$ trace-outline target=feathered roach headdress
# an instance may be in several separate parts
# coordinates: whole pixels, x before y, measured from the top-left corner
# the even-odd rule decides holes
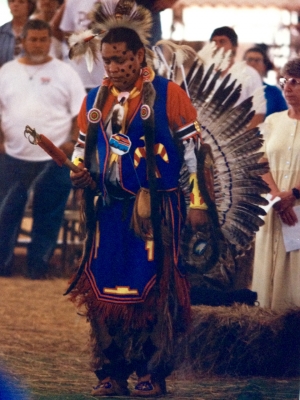
[[[146,47],[149,43],[150,32],[152,25],[152,19],[151,12],[142,6],[136,4],[134,0],[102,0],[101,2],[97,2],[89,15],[91,22],[90,29],[86,31],[72,34],[69,39],[70,49],[69,56],[71,59],[75,57],[85,56],[89,70],[91,71],[94,61],[98,59],[98,53],[100,50],[100,41],[111,29],[118,28],[128,28],[134,30],[140,38],[142,42]]]
[[[93,22],[93,31],[96,33],[106,32],[114,28],[120,28],[120,27],[132,29],[137,33],[141,40],[145,45],[149,44],[148,39],[150,35],[150,31],[152,26],[152,19],[150,11],[143,7],[136,4],[134,0],[107,0],[102,3],[100,2],[96,4],[91,14],[91,19]]]

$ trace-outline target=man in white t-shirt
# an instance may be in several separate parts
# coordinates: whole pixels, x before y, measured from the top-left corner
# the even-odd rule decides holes
[[[89,28],[90,21],[88,15],[96,2],[96,0],[87,0],[83,1],[73,0],[67,0],[65,4],[61,22],[59,27],[67,36],[74,32],[79,33],[77,32],[83,31]],[[84,58],[77,60],[70,60],[68,61],[77,72],[81,78],[86,90],[99,86],[102,82],[102,79],[104,75],[104,69],[102,59],[100,59],[96,62],[94,64],[93,70],[89,73],[86,62]]]
[[[47,22],[38,20],[29,20],[24,28],[23,37],[24,56],[16,60],[6,63],[0,70],[0,104],[2,144],[1,171],[0,191],[2,195],[0,199],[0,275],[10,275],[14,248],[20,223],[22,219],[29,189],[33,188],[33,223],[31,235],[31,242],[28,247],[27,260],[29,277],[34,279],[46,277],[48,270],[48,264],[55,248],[65,206],[71,187],[69,172],[66,167],[59,167],[41,147],[32,145],[24,136],[25,125],[29,125],[47,137],[70,157],[78,136],[77,117],[81,103],[85,95],[85,90],[79,76],[69,65],[57,59],[52,59],[49,55],[51,36],[50,28]]]
[[[231,51],[230,59],[228,67],[226,70],[222,71],[220,81],[229,73],[234,74],[234,70],[239,70],[239,76],[242,77],[242,89],[237,105],[249,97],[254,95],[254,93],[260,89],[263,90],[263,85],[260,76],[256,70],[248,65],[244,62],[239,62],[235,63],[235,57],[238,45],[238,37],[235,31],[231,27],[223,26],[224,27],[217,28],[211,33],[210,41],[215,43],[217,49],[223,48],[224,52]],[[257,105],[256,112],[249,125],[249,129],[254,127],[263,122],[266,112],[266,105],[264,99]]]

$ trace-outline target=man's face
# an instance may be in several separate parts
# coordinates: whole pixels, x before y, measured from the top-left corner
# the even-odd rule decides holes
[[[102,44],[102,57],[104,64],[105,69],[108,76],[113,83],[116,88],[121,91],[130,91],[134,87],[135,83],[139,77],[141,65],[144,57],[144,48],[140,48],[135,55],[131,50],[128,50],[125,42],[119,42],[117,43],[111,43],[113,44],[105,43]]]
[[[213,36],[211,40],[211,41],[215,42],[217,49],[223,48],[225,52],[229,51],[229,50],[233,51],[233,54],[235,54],[236,48],[232,43],[228,37],[224,35],[219,35],[221,36]]]
[[[35,64],[42,63],[46,61],[50,49],[51,39],[49,33],[47,29],[43,30],[37,30],[29,29],[27,35],[23,40],[23,46],[25,53],[25,57]]]

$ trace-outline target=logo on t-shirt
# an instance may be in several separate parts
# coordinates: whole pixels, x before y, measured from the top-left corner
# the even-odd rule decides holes
[[[42,85],[46,85],[50,83],[51,82],[51,78],[49,77],[41,77],[40,80]]]

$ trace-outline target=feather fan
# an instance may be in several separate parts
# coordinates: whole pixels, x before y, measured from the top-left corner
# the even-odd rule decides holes
[[[260,176],[268,171],[268,163],[258,163],[263,154],[260,150],[264,139],[257,128],[248,131],[247,127],[260,103],[263,99],[263,88],[252,96],[235,106],[246,78],[245,63],[237,63],[220,83],[220,68],[227,68],[229,55],[216,51],[215,45],[210,43],[199,52],[186,78],[190,96],[198,114],[198,119],[201,124],[203,141],[211,146],[214,162],[214,181],[215,203],[221,231],[230,244],[235,245],[238,249],[247,247],[254,237],[255,233],[264,222],[261,216],[265,216],[265,211],[260,207],[269,204],[264,195],[269,192],[269,187]],[[182,172],[180,184],[187,190],[186,172]]]

